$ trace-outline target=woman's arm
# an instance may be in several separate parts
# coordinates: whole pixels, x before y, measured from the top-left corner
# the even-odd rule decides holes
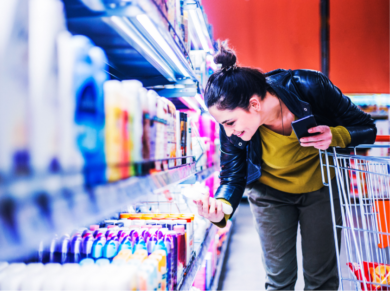
[[[221,154],[221,168],[220,175],[221,185],[217,190],[215,196],[216,200],[224,200],[222,201],[215,201],[211,198],[209,201],[208,197],[204,197],[201,202],[197,203],[199,214],[207,218],[219,227],[224,227],[226,224],[226,219],[229,217],[217,213],[218,209],[220,209],[220,203],[229,203],[233,208],[233,212],[230,217],[233,215],[239,204],[244,192],[246,184],[247,167],[246,156],[246,149],[240,149],[234,146],[229,140],[224,130],[223,126],[220,126]],[[217,217],[223,219],[219,222],[213,221]]]
[[[323,74],[315,71],[298,70],[294,72],[293,81],[297,86],[301,95],[303,95],[308,99],[307,101],[315,108],[330,119],[337,125],[341,125],[347,129],[351,137],[351,141],[349,146],[355,146],[361,144],[371,144],[375,142],[375,139],[377,130],[373,120],[370,115],[362,111],[346,96]]]

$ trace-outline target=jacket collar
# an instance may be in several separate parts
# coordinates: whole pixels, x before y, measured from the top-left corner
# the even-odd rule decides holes
[[[304,101],[299,98],[299,92],[297,86],[294,82],[292,72],[291,70],[277,69],[266,74],[266,78],[268,83],[271,87],[281,99],[292,113],[299,119],[312,114],[312,112],[310,104]],[[228,140],[235,146],[241,149],[245,149],[249,142],[248,141],[244,141],[240,138],[234,135],[232,135]]]

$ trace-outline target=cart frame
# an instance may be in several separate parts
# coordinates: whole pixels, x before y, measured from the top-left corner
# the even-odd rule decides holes
[[[319,150],[322,179],[323,184],[329,188],[331,210],[340,286],[340,290],[345,290],[344,284],[350,284],[348,290],[379,290],[390,289],[390,274],[389,281],[372,283],[366,275],[365,266],[373,272],[377,266],[369,263],[374,262],[382,264],[388,264],[390,270],[390,207],[387,214],[382,205],[390,204],[390,157],[377,157],[357,155],[358,148],[390,148],[390,145],[381,145],[362,145],[352,148],[354,154],[339,154],[334,147],[332,151]],[[342,221],[342,225],[337,225],[336,221],[333,191],[331,183],[332,171],[335,175],[340,202]],[[344,265],[340,257],[341,254],[346,255],[350,270]],[[337,234],[337,229],[341,229],[342,237],[340,250]],[[357,278],[353,272],[353,268],[360,269],[361,277]],[[388,136],[379,136],[376,141],[390,140]],[[384,220],[379,219],[379,215],[384,216]]]

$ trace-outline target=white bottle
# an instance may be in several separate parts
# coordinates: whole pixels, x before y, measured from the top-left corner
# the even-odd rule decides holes
[[[189,158],[187,158],[187,163],[191,163],[192,162],[192,158],[190,156],[192,156],[192,135],[191,133],[192,129],[191,125],[190,118],[191,117],[187,116],[187,133],[186,138],[187,136],[186,150],[187,156],[189,156]]]
[[[132,152],[131,154],[132,162],[142,162],[142,111],[140,99],[140,89],[142,89],[142,83],[137,80],[127,80],[122,82],[124,94],[128,101],[128,109],[130,124],[130,141],[132,145]]]
[[[28,135],[27,128],[28,124],[27,113],[28,91],[28,71],[29,64],[27,60],[28,52],[28,36],[29,30],[28,16],[29,0],[10,0],[8,1],[2,1],[2,7],[0,10],[0,25],[1,29],[0,36],[0,138],[0,176],[6,176],[11,174],[11,171],[15,169],[15,156],[20,155],[28,156]]]
[[[58,0],[29,0],[29,87],[29,126],[31,158],[33,170],[39,173],[44,173],[50,170],[53,165],[58,162],[59,154],[59,142],[58,93],[57,84],[58,80],[57,59],[57,38],[60,32],[65,30],[65,22],[62,2]]]
[[[150,123],[149,137],[150,147],[150,160],[153,161],[157,158],[155,156],[156,146],[156,124],[157,124],[154,120],[157,116],[157,98],[159,98],[156,92],[152,90],[148,90],[147,95],[149,106],[149,118],[151,122]]]

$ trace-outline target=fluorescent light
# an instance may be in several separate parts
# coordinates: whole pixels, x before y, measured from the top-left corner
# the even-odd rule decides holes
[[[162,61],[160,56],[154,51],[149,47],[149,43],[146,39],[142,38],[142,36],[138,31],[128,19],[124,17],[113,16],[109,18],[109,19],[112,24],[118,29],[122,32],[122,37],[124,37],[128,42],[132,44],[133,42],[138,46],[139,50],[143,52],[155,63],[159,65],[162,70],[166,72],[165,76],[171,81],[176,81],[172,70],[166,63]]]
[[[146,14],[141,14],[136,17],[137,19],[146,30],[154,39],[156,42],[163,50],[168,56],[175,64],[184,76],[188,77],[190,76],[188,72],[184,67],[173,51],[165,40],[156,28],[155,26],[150,19]]]
[[[180,97],[181,100],[184,101],[189,108],[195,110],[200,116],[201,112],[201,111],[195,103],[190,97]]]
[[[208,112],[208,109],[206,105],[205,104],[205,103],[200,94],[197,94],[196,93],[195,98],[197,101],[206,112]]]
[[[206,37],[202,29],[201,23],[199,21],[197,10],[189,10],[191,17],[197,33],[198,37],[199,38],[203,48],[206,52],[209,52],[210,50]]]

